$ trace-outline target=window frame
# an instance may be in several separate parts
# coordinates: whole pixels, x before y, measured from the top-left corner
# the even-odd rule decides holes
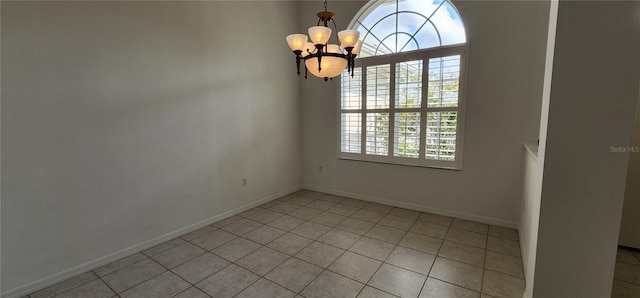
[[[338,83],[337,117],[337,154],[339,159],[423,167],[456,170],[462,170],[463,162],[464,136],[464,128],[466,104],[467,62],[468,42],[464,43],[385,55],[360,58],[356,60],[356,68],[361,68],[362,77],[360,109],[342,109],[342,84]],[[404,108],[400,111],[414,112],[419,110],[420,116],[420,142],[418,158],[401,157],[393,155],[394,143],[394,115],[397,111],[396,106],[395,81],[396,63],[418,60],[426,61],[427,66],[429,59],[445,57],[460,54],[460,71],[457,107],[443,107],[429,108],[427,104],[427,95],[425,83],[428,83],[427,67],[423,67],[421,108]],[[456,111],[457,115],[455,159],[450,161],[425,158],[425,152],[427,112]],[[388,109],[366,109],[366,92],[367,88],[365,67],[390,64],[389,95],[390,93],[389,105]],[[366,114],[377,112],[389,113],[389,155],[383,156],[366,153]],[[361,115],[360,131],[361,135],[360,153],[342,152],[342,113],[352,113]],[[342,80],[342,73],[339,80]]]

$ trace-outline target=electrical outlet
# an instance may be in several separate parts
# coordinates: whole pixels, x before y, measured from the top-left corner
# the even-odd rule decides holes
[[[242,186],[247,186],[247,180],[248,179],[244,178],[242,180]]]

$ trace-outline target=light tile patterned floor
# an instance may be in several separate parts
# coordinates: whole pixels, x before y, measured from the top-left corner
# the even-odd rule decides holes
[[[315,192],[303,190],[283,197],[144,251],[34,293],[29,297],[150,297],[437,297],[522,297],[524,282],[517,230],[510,229]],[[617,276],[616,289],[621,293],[638,288],[640,262],[632,255],[625,255],[624,269]]]

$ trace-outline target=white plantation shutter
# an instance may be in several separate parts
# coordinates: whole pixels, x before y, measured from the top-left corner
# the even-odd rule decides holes
[[[461,19],[452,3],[447,0],[392,0],[386,1],[368,2],[348,27],[359,31],[364,42],[352,77],[345,71],[341,76],[339,114],[339,158],[440,168],[460,169],[462,165],[462,155],[464,108],[464,94],[466,38]]]
[[[461,86],[465,47],[460,46],[439,50],[423,50],[391,57],[370,57],[357,60],[357,66],[353,78],[343,72],[340,87],[341,100],[340,107],[340,149],[338,153],[340,158],[431,167],[459,169],[461,165],[461,120],[463,101]]]
[[[384,156],[388,155],[389,135],[389,113],[366,113],[366,154],[376,155],[380,155]]]
[[[419,157],[420,147],[420,119],[421,117],[420,112],[409,112],[407,113],[396,113],[394,127],[394,156],[402,157],[417,158]]]
[[[384,109],[389,107],[390,93],[390,65],[380,65],[367,67],[366,78],[366,105],[367,109]]]
[[[357,110],[361,109],[362,105],[362,82],[361,67],[356,67],[353,72],[353,79],[349,76],[341,76],[341,109],[346,110]]]
[[[361,153],[361,113],[342,113],[341,122],[341,152],[356,153]]]
[[[395,98],[395,106],[397,109],[406,108],[420,108],[422,99],[422,86],[423,60],[416,60],[414,61],[410,61],[398,63],[396,65],[396,70],[395,89],[396,93]]]
[[[460,66],[460,55],[429,59],[428,82],[428,90],[429,94],[428,99],[428,106],[433,108],[438,107],[454,107],[458,106],[459,94]]]
[[[340,119],[340,152],[359,154],[362,152],[362,120],[362,116],[360,112],[362,107],[362,82],[361,67],[356,67],[353,72],[353,79],[349,76],[341,76],[341,109],[342,111]]]
[[[451,161],[455,160],[456,146],[457,116],[457,112],[427,112],[426,153],[425,158],[430,159],[447,160]]]

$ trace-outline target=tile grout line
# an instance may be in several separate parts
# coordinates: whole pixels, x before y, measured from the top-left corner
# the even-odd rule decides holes
[[[351,244],[348,248],[344,249],[344,250],[341,255],[336,258],[325,270],[326,271],[327,271],[329,267],[330,267],[348,251],[351,252],[350,249],[359,241],[364,237],[365,237],[365,234],[369,232],[373,227],[373,225],[368,231],[361,235],[357,234],[355,234],[359,236],[359,238]],[[359,281],[352,279],[341,274],[336,272],[330,271],[331,272],[335,274],[337,274],[344,277],[357,282],[360,283]],[[365,283],[356,296],[360,294],[363,288],[367,286],[367,284]],[[363,210],[366,205],[365,205],[352,214],[352,215],[356,213],[361,210]],[[349,216],[344,220],[341,223],[345,221],[346,219],[351,218],[353,217]],[[348,232],[350,231],[345,231]],[[327,244],[330,245],[332,244]]]
[[[99,275],[95,273],[95,270],[90,271],[92,272],[106,284],[117,296],[129,290],[134,288],[139,285],[156,277],[166,272],[166,270],[162,272],[140,282],[126,289],[121,292],[119,292],[114,289],[105,281]],[[141,252],[146,258],[146,259],[139,261],[114,271],[104,275],[105,276],[107,276],[113,274],[118,271],[131,266],[138,264],[147,260],[149,260],[166,269],[167,268],[160,264],[149,256],[148,255]]]
[[[326,271],[328,271],[332,273],[343,277],[356,282],[363,284],[363,286],[358,293],[358,296],[367,285],[368,281],[366,283],[362,283],[349,277],[348,277],[336,272],[334,272],[328,269],[330,267],[348,251],[349,252],[360,255],[364,257],[370,258],[370,257],[359,254],[355,252],[349,250],[369,232],[381,219],[377,222],[372,225],[365,233],[361,235],[348,231],[343,230],[337,227],[341,223],[350,218],[357,219],[351,216],[361,210],[366,210],[370,211],[377,212],[372,210],[364,209],[368,204],[358,208],[358,207],[346,205],[339,203],[336,205],[342,205],[359,209],[332,228],[338,229],[342,231],[348,232],[359,236],[358,240],[354,241],[347,249],[344,249],[316,240],[327,234],[330,230],[325,233],[321,236],[317,238],[314,242],[317,241],[330,246],[335,247],[339,249],[344,250],[334,261],[325,268],[323,268],[323,271],[307,284],[303,289],[303,290],[316,280],[320,275]],[[381,262],[380,267],[379,265],[375,272],[381,267],[384,262]],[[387,215],[393,209],[391,209],[384,215]],[[370,223],[372,222],[365,221],[358,219],[365,222]],[[372,278],[370,276],[369,280]],[[375,275],[375,273],[371,276]],[[297,294],[301,295],[300,293]]]
[[[234,297],[238,295],[257,282],[263,278],[288,290],[294,293],[299,294],[299,293],[265,277],[271,272],[286,262],[290,259],[295,257],[267,246],[270,243],[281,237],[283,235],[290,232],[291,231],[286,231],[282,235],[275,238],[267,243],[263,245],[261,243],[261,247],[237,260],[238,261],[254,252],[263,247],[266,247],[273,250],[284,254],[289,257],[285,260],[271,269],[263,275],[257,273],[248,268],[243,267],[235,262],[232,262],[232,264],[240,267],[249,271],[254,274],[258,275],[259,277],[258,279],[237,293]],[[298,252],[302,250],[307,247],[313,243],[313,241],[307,245],[299,250]],[[277,220],[275,219],[269,222]],[[277,229],[279,228],[273,227]],[[280,229],[278,230],[284,231]],[[298,234],[293,234],[296,235]]]
[[[132,289],[154,278],[161,275],[168,271],[169,271],[172,273],[169,269],[161,264],[160,264],[155,260],[150,257],[149,258],[150,260],[160,266],[166,270],[153,276],[140,282],[135,285],[128,288],[119,293],[117,292],[115,293],[119,296],[123,293]]]
[[[211,274],[199,281],[195,284],[193,284],[193,287],[197,289],[201,292],[206,294],[207,296],[212,297],[209,293],[207,293],[204,289],[197,286],[197,284],[214,275],[233,265],[233,263],[231,263],[212,274]]]
[[[348,248],[344,250],[344,252],[329,265],[325,271],[339,259],[348,251],[352,253],[355,253],[349,250],[358,242],[363,238],[365,237],[366,233],[368,233],[375,225],[375,224],[370,228],[363,234],[362,235],[358,234],[359,238],[351,244]],[[362,291],[367,285],[368,281],[365,283],[363,283],[363,287],[359,290],[356,296],[356,297],[360,295]],[[355,280],[336,272],[330,271],[331,272],[357,282],[360,283],[360,281]],[[365,205],[353,213],[348,217],[346,218],[352,218],[351,216],[359,211],[364,209]],[[381,263],[376,270],[376,272],[382,264],[383,263]],[[372,276],[376,273],[374,271],[374,273]],[[342,221],[344,222],[347,219]]]
[[[487,255],[486,253],[487,249],[485,247],[484,251],[485,259],[484,263],[482,267],[472,264],[442,256],[438,255],[438,257],[439,257],[454,261],[480,268],[482,269],[482,279],[480,292],[473,289],[460,285],[450,282],[433,277],[431,278],[433,278],[446,283],[462,288],[473,291],[473,292],[480,293],[482,296],[482,288],[484,281],[484,271],[490,269],[486,269],[485,264],[486,266],[486,259]],[[468,245],[449,240],[443,240],[443,244],[442,243],[441,248],[445,241],[448,241],[468,246],[476,248],[479,248],[477,247]],[[488,239],[489,234],[486,234]],[[447,235],[449,231],[448,229],[447,233]],[[494,270],[489,270],[495,272]]]
[[[182,239],[195,246],[204,250],[205,252],[178,265],[174,267],[174,269],[178,267],[199,257],[209,253],[223,260],[230,262],[230,264],[206,276],[198,281],[199,282],[192,283],[186,280],[181,276],[175,272],[168,268],[166,269],[192,286],[175,295],[176,296],[192,287],[197,289],[208,296],[212,297],[202,289],[195,285],[223,270],[230,266],[234,263],[227,259],[212,252],[215,249],[224,245],[241,237],[222,229],[222,227],[235,223],[236,221],[225,225],[221,227],[217,227],[213,226],[215,223],[207,226],[212,226],[216,229],[212,231],[206,233],[190,240]],[[230,240],[223,243],[209,250],[196,244],[191,241],[213,232],[217,230],[222,230],[236,237]],[[164,267],[161,263],[160,265]]]
[[[299,295],[300,295],[300,292],[296,291],[269,279],[265,276],[267,275],[274,270],[289,260],[293,258],[304,262],[307,263],[306,261],[295,258],[295,255],[296,254],[303,250],[315,242],[317,240],[293,233],[292,234],[300,236],[307,239],[312,240],[311,242],[299,250],[294,254],[292,255],[286,254],[288,253],[280,252],[289,256],[289,258],[285,260],[284,261],[273,268],[263,276],[264,278],[281,286],[284,288],[289,290]],[[299,225],[298,226],[304,225],[306,223],[311,221],[311,219],[315,217],[315,216],[310,219],[304,221],[306,222]],[[301,291],[305,289],[315,278],[308,283],[303,287]],[[319,238],[321,237],[328,232],[328,231],[318,237]],[[274,241],[279,238],[279,237],[269,242],[270,243]],[[292,231],[286,231],[289,233]],[[316,265],[309,263],[310,264],[316,266]],[[292,230],[295,229],[294,227]]]
[[[93,272],[98,278],[99,279],[114,293],[115,293],[116,296],[120,296],[119,295],[107,282],[103,280],[101,276],[96,273],[95,270],[90,271]]]
[[[485,270],[501,274],[506,275],[510,277],[516,278],[521,280],[525,280],[526,282],[525,278],[519,277],[512,274],[502,272],[492,269],[486,268],[482,268]]]
[[[87,284],[96,280],[100,279],[100,275],[99,277],[93,270],[86,272],[67,279],[60,282],[52,285],[48,287],[32,293],[30,293],[22,297],[31,297],[31,295],[49,288],[61,283],[79,276],[88,272],[92,272],[96,277],[96,279],[90,280],[79,285],[70,288],[59,293],[55,293],[54,296],[57,296],[68,292],[81,287]],[[108,284],[106,285],[110,288]],[[113,292],[117,294],[114,290]]]
[[[484,292],[485,280],[485,274],[487,263],[488,253],[489,249],[489,236],[487,232],[486,240],[485,255],[482,273],[481,283],[480,290],[481,296]]]
[[[328,270],[329,267],[343,255],[349,250],[347,249],[346,249],[330,264],[325,268],[321,268],[324,270],[321,272],[303,287],[301,291],[296,294],[298,294],[302,296],[301,292],[318,278],[323,273]],[[317,238],[318,239],[327,234],[327,233],[332,230],[329,230],[322,235]],[[358,241],[364,236],[360,235],[362,236],[348,248],[350,248]],[[312,243],[318,241],[316,240],[315,240],[308,245],[305,248],[312,244]],[[345,221],[347,218],[351,218],[349,216],[342,221],[341,222],[341,223]],[[362,210],[362,206],[357,212],[360,210]],[[330,271],[330,272],[335,273],[335,272]],[[304,248],[301,250],[300,250],[301,252]],[[310,220],[307,221],[311,221],[311,218]],[[336,204],[337,205],[341,203]],[[362,290],[361,288],[360,292]],[[359,291],[358,295],[360,293]],[[331,244],[326,244],[329,245]],[[303,261],[305,260],[300,260]],[[311,264],[314,265],[316,264]],[[352,205],[351,207],[353,207]],[[353,213],[355,214],[355,212]],[[321,243],[323,243],[322,241]],[[366,287],[366,284],[365,285]],[[364,289],[364,286],[363,287]]]
[[[434,262],[432,263],[430,268],[426,275],[425,273],[425,279],[422,284],[419,291],[418,290],[418,295],[415,297],[419,297],[428,278],[428,274],[430,273],[431,268],[435,262],[435,260],[437,258],[437,254],[436,254],[436,258],[435,258],[434,257]],[[409,230],[406,230],[398,243],[392,250],[383,263],[384,265],[395,249],[398,247],[404,247],[399,245],[399,244],[404,237],[408,234]],[[410,228],[412,227],[418,222],[417,219],[421,215],[418,215],[418,216],[413,222]],[[416,271],[410,270],[402,267],[396,266],[400,268],[414,272]],[[394,264],[386,263],[392,265]],[[382,266],[383,265],[379,266],[382,267]]]
[[[378,272],[386,262],[388,258],[393,252],[398,245],[396,244],[391,250],[389,253],[374,272],[369,278],[365,284],[365,288],[367,286],[380,290],[386,293],[388,293],[388,292],[381,289],[379,289],[369,285],[371,281],[371,280]],[[374,228],[377,223],[376,221],[376,223],[361,237],[366,237],[364,236]],[[408,231],[404,231],[406,232],[403,234],[403,238],[405,236]],[[364,288],[364,287],[363,287],[358,294],[359,296],[360,294]],[[393,208],[389,210],[388,215],[393,209]],[[398,296],[397,295],[390,293],[389,294],[396,296]],[[379,219],[378,222],[380,221]]]
[[[187,291],[191,288],[195,288],[197,289],[193,284],[189,283],[190,286],[176,294],[170,297],[176,297]],[[203,293],[209,297],[212,297],[207,294],[201,291]]]
[[[434,260],[429,269],[426,275],[425,281],[423,283],[418,294],[418,298],[421,295],[423,290],[426,285],[426,283],[430,276],[431,270],[432,270],[439,255],[441,249],[444,244],[444,240],[443,238],[436,253]],[[444,237],[446,238],[446,236],[448,233],[450,229],[450,226],[447,226],[447,232],[446,232]]]
[[[160,274],[156,275],[156,277],[166,272],[170,272],[172,274],[176,276],[191,286],[184,290],[185,291],[190,287],[195,285],[190,283],[190,282],[183,278],[178,274],[174,272],[169,268],[161,264],[157,261],[151,258],[149,259],[151,259],[159,265],[166,269],[166,271]],[[173,267],[176,268],[186,263],[203,255],[207,253],[208,252],[204,249],[203,249],[205,252],[194,257],[176,266]],[[136,287],[144,283],[145,282],[139,283],[141,284],[136,285]],[[135,288],[135,287],[130,288],[132,289]],[[175,295],[173,296],[175,296],[179,294],[179,293]],[[201,247],[195,246],[199,248]],[[189,243],[191,242],[186,242]],[[196,244],[191,244],[194,245]]]

